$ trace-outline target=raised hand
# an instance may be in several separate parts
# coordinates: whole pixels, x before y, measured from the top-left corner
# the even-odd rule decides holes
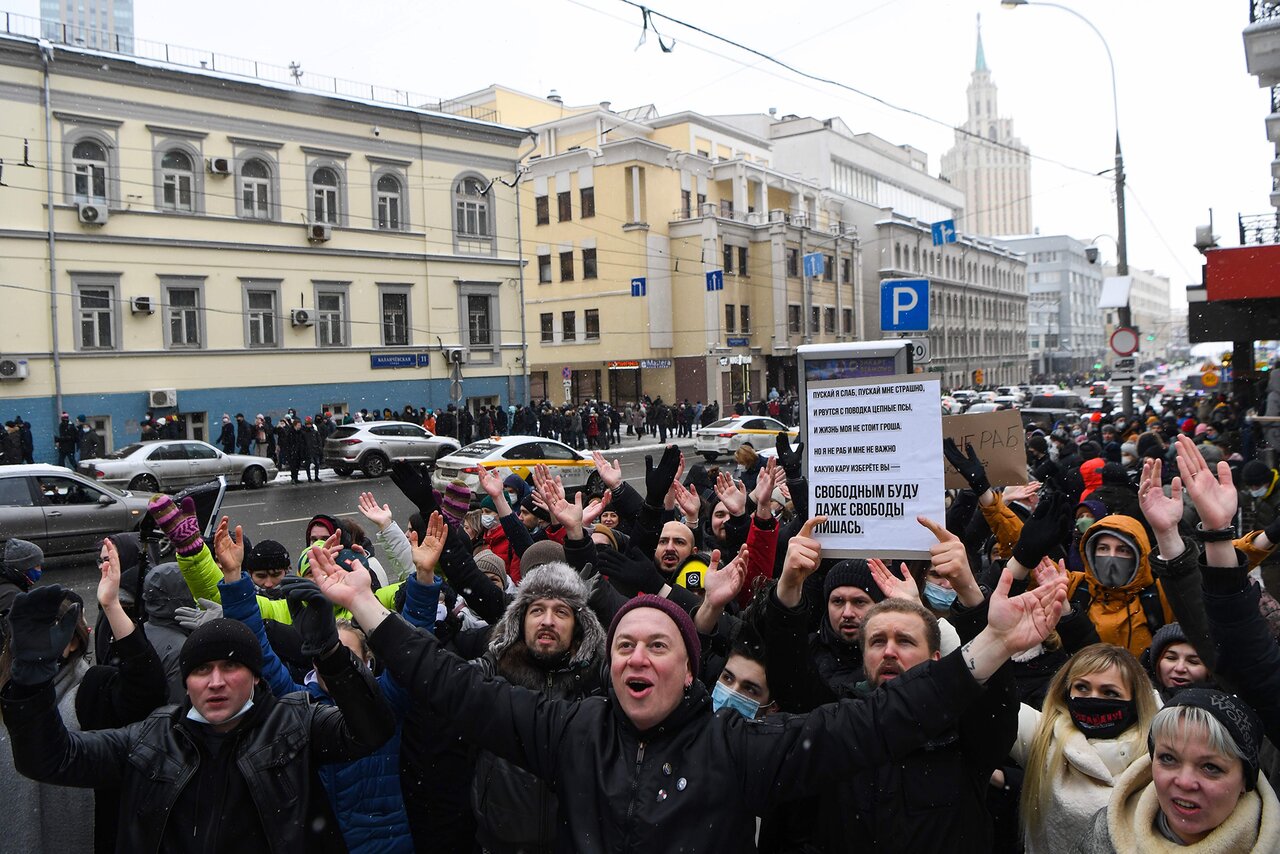
[[[496,471],[484,466],[478,466],[479,470],[477,476],[482,489],[490,498],[496,499],[503,494],[503,483]]]
[[[821,559],[821,544],[813,535],[814,528],[827,520],[827,516],[815,516],[805,521],[798,533],[789,540],[782,570],[776,590],[776,594],[779,600],[785,607],[794,608],[800,603],[803,582],[818,569]]]
[[[745,513],[746,503],[746,493],[736,481],[726,472],[720,472],[715,485],[715,492],[718,498],[725,506],[732,516],[740,516]]]
[[[934,535],[938,542],[930,548],[931,564],[934,571],[949,582],[964,607],[974,607],[982,602],[983,595],[973,575],[967,551],[962,541],[944,527],[920,515],[916,520]]]
[[[652,558],[633,546],[624,554],[610,548],[602,548],[597,551],[596,568],[625,593],[633,590],[642,593],[658,594],[665,582],[659,573]]]
[[[312,579],[290,576],[282,580],[280,585],[285,591],[293,623],[302,637],[302,653],[309,658],[317,658],[326,654],[339,645],[339,638],[333,609],[326,600],[319,585]],[[360,569],[355,572],[369,577],[368,571]]]
[[[102,608],[106,609],[119,606],[119,593],[121,573],[121,568],[118,551],[115,544],[109,537],[103,540],[103,546],[108,556],[100,561],[100,567],[101,575],[97,590],[97,600]]]
[[[368,492],[362,492],[359,497],[359,511],[381,531],[386,529],[393,521],[393,515],[388,504],[379,506],[372,493]]]
[[[1006,567],[992,595],[988,610],[988,627],[1000,641],[1006,656],[1030,649],[1043,641],[1057,624],[1066,601],[1067,584],[1065,576],[1045,585],[1033,588],[1011,599],[1008,595],[1013,579],[1013,573]]]
[[[619,462],[616,458],[611,462],[606,461],[602,453],[595,450],[592,454],[592,460],[605,486],[615,490],[621,487],[623,478]]]
[[[18,594],[14,600],[8,615],[8,650],[11,660],[10,680],[19,685],[30,686],[41,685],[53,679],[57,673],[59,660],[72,639],[83,606],[75,602],[63,611],[63,604],[69,591],[59,585],[55,584]]]
[[[652,456],[645,456],[646,473],[645,478],[646,488],[646,503],[653,507],[661,507],[672,482],[676,479],[682,460],[682,455],[678,446],[668,444],[659,463],[655,467]]]
[[[582,519],[582,525],[585,527],[593,526],[609,505],[612,497],[612,490],[607,488],[599,500],[592,502],[583,510]]]
[[[436,511],[427,519],[425,532],[420,542],[416,531],[410,531],[409,538],[415,568],[419,575],[419,581],[425,574],[426,582],[430,582],[446,543],[448,532],[448,528],[440,512]]]
[[[1194,442],[1184,435],[1179,435],[1175,443],[1179,473],[1200,517],[1204,530],[1222,530],[1233,524],[1238,504],[1238,493],[1233,483],[1229,464],[1225,460],[1218,463],[1216,475],[1206,462]]]
[[[770,506],[771,496],[774,488],[785,482],[786,474],[784,469],[778,465],[777,459],[770,457],[759,472],[755,489],[751,493],[751,497],[755,504],[757,516],[761,518],[771,518],[772,514]]]
[[[944,457],[965,479],[974,493],[980,496],[986,492],[991,486],[983,465],[970,443],[965,445],[965,453],[961,453],[953,440],[948,436],[943,442]]]
[[[675,504],[679,508],[685,519],[694,520],[698,519],[701,506],[701,499],[696,490],[686,487],[677,480],[672,483],[671,489]]]
[[[1182,518],[1184,510],[1182,496],[1183,487],[1181,477],[1174,477],[1171,484],[1171,494],[1165,497],[1162,486],[1162,463],[1160,459],[1146,458],[1143,462],[1138,494],[1140,507],[1144,516],[1158,537],[1163,533],[1175,532]]]
[[[1006,505],[1016,502],[1033,502],[1042,486],[1039,481],[1032,480],[1026,484],[1006,486],[1001,497]]]
[[[180,606],[175,609],[175,621],[181,626],[189,631],[193,631],[205,623],[223,617],[223,610],[221,604],[202,597],[198,601],[200,607]]]
[[[900,564],[902,577],[897,576],[879,559],[873,558],[868,560],[868,565],[874,580],[886,598],[898,598],[920,603],[920,595],[918,587],[906,564]]]
[[[703,584],[704,588],[704,605],[715,610],[721,610],[739,594],[745,581],[749,556],[747,550],[744,546],[732,560],[720,568],[721,552],[717,549],[712,552],[711,560],[704,574]]]
[[[793,480],[803,476],[804,442],[797,442],[794,449],[791,448],[789,435],[785,432],[779,432],[776,436],[775,445],[777,453],[777,458],[784,470],[787,479]]]
[[[1023,569],[1028,570],[1036,566],[1044,556],[1055,547],[1063,544],[1061,517],[1066,499],[1061,493],[1055,492],[1040,501],[1032,515],[1024,523],[1020,536],[1012,551],[1013,558]]]
[[[225,580],[231,583],[239,580],[244,558],[244,547],[242,527],[237,524],[233,537],[229,532],[229,517],[223,516],[220,520],[214,535],[214,554],[215,560],[222,572]]]
[[[309,551],[311,572],[324,597],[333,603],[351,611],[363,597],[373,597],[371,586],[372,574],[361,568],[354,571],[338,566],[334,555],[322,547],[313,545]],[[372,626],[366,626],[371,632]],[[362,627],[367,622],[362,620]]]
[[[1070,580],[1063,559],[1055,563],[1052,559],[1045,557],[1032,572],[1032,577],[1035,582],[1036,586],[1047,586],[1059,583],[1066,583]]]

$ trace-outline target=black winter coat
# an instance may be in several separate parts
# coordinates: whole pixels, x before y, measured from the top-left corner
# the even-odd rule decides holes
[[[350,760],[366,756],[393,734],[396,720],[371,675],[358,669],[349,652],[318,660],[318,666],[338,706],[319,705],[301,691],[276,700],[261,682],[245,721],[228,735],[221,754],[230,762],[211,760],[208,729],[185,718],[190,703],[160,708],[141,721],[119,729],[69,733],[57,713],[52,683],[31,687],[9,683],[0,694],[5,725],[10,729],[17,772],[39,781],[78,787],[111,787],[120,789],[122,822],[117,842],[118,852],[158,852],[195,832],[209,837],[209,850],[223,850],[233,840],[242,851],[305,852],[314,764]],[[217,811],[210,808],[215,797],[209,785],[224,787]],[[214,765],[225,771],[211,780]]]
[[[1280,744],[1280,646],[1271,635],[1259,609],[1260,589],[1249,581],[1247,563],[1238,551],[1239,566],[1235,568],[1207,568],[1202,557],[1199,566],[1203,580],[1203,598],[1209,629],[1218,657],[1216,675],[1230,682],[1241,698],[1257,712],[1263,723],[1266,736],[1274,744]]]
[[[772,694],[784,711],[805,712],[825,703],[857,695],[857,687],[864,679],[861,649],[834,636],[824,609],[818,632],[809,633],[810,608],[803,600],[794,610],[780,604],[775,587],[768,592],[762,623]]]
[[[640,733],[612,698],[597,697],[577,702],[560,701],[499,681],[489,679],[440,648],[435,638],[391,615],[370,636],[371,647],[397,679],[411,689],[413,700],[447,716],[466,737],[552,783],[560,800],[559,850],[579,852],[753,852],[754,818],[776,804],[816,793],[837,779],[863,769],[900,760],[952,726],[982,690],[956,654],[913,670],[867,699],[830,704],[808,715],[774,715],[764,721],[748,721],[732,710],[710,713],[710,696],[696,679],[676,708],[660,725]]]

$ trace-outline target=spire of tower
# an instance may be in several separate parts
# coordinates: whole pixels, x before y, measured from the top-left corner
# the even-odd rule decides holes
[[[975,67],[975,71],[986,71],[988,70],[983,47],[981,32],[981,14],[977,13],[977,43]]]

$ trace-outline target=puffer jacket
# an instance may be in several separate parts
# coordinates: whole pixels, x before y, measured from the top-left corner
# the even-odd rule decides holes
[[[667,719],[646,731],[638,731],[611,695],[574,702],[551,700],[541,694],[484,676],[441,648],[435,638],[391,615],[369,637],[375,653],[412,694],[412,699],[455,723],[464,736],[552,783],[558,795],[560,831],[556,850],[584,854],[680,850],[685,853],[753,851],[757,815],[782,802],[812,795],[845,775],[901,759],[952,726],[982,691],[957,654],[926,664],[898,678],[866,700],[845,700],[802,716],[774,715],[762,721],[749,721],[730,709],[711,714],[710,696],[696,679]]]
[[[189,632],[176,621],[176,609],[180,607],[195,607],[195,602],[176,563],[170,562],[155,567],[146,574],[143,590],[143,601],[147,616],[143,629],[150,644],[154,647],[164,669],[168,688],[168,703],[180,703],[187,693],[180,669],[179,655]]]
[[[1068,600],[1073,601],[1081,585],[1087,585],[1090,600],[1088,613],[1101,641],[1126,648],[1139,657],[1150,644],[1153,634],[1140,598],[1143,590],[1155,584],[1164,625],[1174,621],[1173,613],[1160,582],[1154,578],[1150,562],[1151,547],[1145,530],[1141,523],[1129,516],[1113,514],[1098,520],[1087,531],[1081,543],[1081,549],[1084,571],[1069,573]],[[1091,540],[1097,536],[1115,530],[1137,543],[1139,551],[1137,568],[1133,580],[1121,587],[1105,588],[1095,576],[1089,558]]]

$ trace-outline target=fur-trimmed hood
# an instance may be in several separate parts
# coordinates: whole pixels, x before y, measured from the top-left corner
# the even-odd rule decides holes
[[[607,634],[588,604],[591,588],[568,563],[552,562],[537,567],[526,575],[517,588],[516,595],[495,627],[489,643],[489,652],[499,659],[513,645],[523,643],[523,622],[528,606],[538,599],[549,598],[565,601],[575,612],[575,627],[570,666],[603,660]]]

